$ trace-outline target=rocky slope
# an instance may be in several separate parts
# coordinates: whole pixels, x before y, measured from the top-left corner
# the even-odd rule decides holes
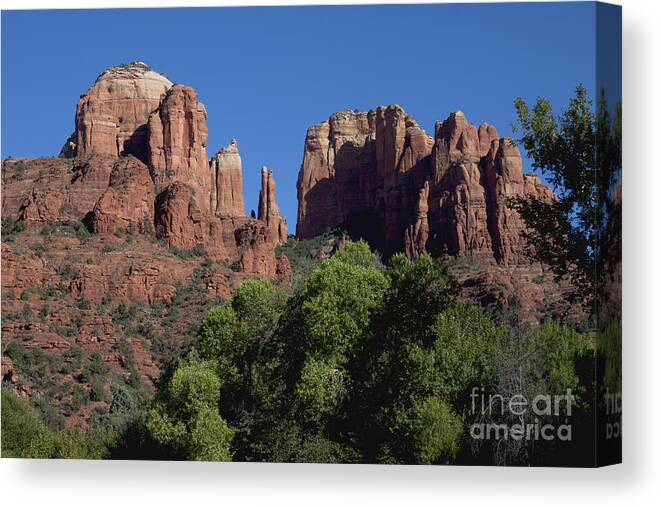
[[[2,299],[3,379],[13,383],[16,391],[42,403],[62,423],[84,422],[111,408],[114,391],[128,386],[151,388],[165,365],[187,341],[211,305],[231,295],[235,287],[246,277],[263,276],[287,284],[292,272],[285,255],[276,255],[276,247],[287,240],[286,220],[278,212],[273,173],[263,168],[259,216],[251,219],[245,215],[240,154],[235,140],[208,160],[206,110],[191,87],[175,85],[140,61],[106,70],[80,99],[76,109],[75,129],[58,158],[10,159],[3,161],[2,180],[3,243],[2,248]],[[109,366],[110,373],[92,378],[84,372],[97,361]]]

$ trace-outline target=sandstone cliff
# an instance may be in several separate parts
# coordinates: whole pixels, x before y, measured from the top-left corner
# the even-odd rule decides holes
[[[238,148],[237,141],[233,138],[229,145],[219,150],[211,159],[210,164],[212,176],[215,180],[215,202],[211,204],[217,215],[225,217],[245,217],[245,210],[242,181],[242,163]]]
[[[69,146],[69,151],[73,151],[79,158],[91,152],[118,157],[131,154],[143,161],[147,162],[147,124],[151,113],[158,108],[163,97],[174,84],[142,62],[133,62],[129,64],[110,68],[101,73],[90,89],[81,96],[76,109],[75,124],[75,147]]]
[[[149,174],[147,166],[132,156],[117,160],[114,166],[110,179],[109,186],[99,199],[92,210],[91,225],[92,232],[99,233],[115,233],[120,229],[128,231],[136,231],[145,234],[153,231],[154,213],[154,186]]]
[[[148,126],[148,143],[149,165],[157,193],[163,191],[169,184],[178,181],[188,184],[194,189],[195,199],[201,211],[213,214],[212,203],[216,202],[215,183],[211,176],[206,149],[208,134],[206,123],[206,111],[203,105],[197,101],[197,95],[194,89],[181,85],[175,85],[167,93],[157,110],[150,115]]]
[[[2,209],[4,215],[29,223],[47,223],[64,219],[84,219],[93,233],[105,234],[128,230],[144,234],[156,234],[170,247],[203,249],[212,258],[238,264],[254,275],[277,276],[276,246],[287,240],[286,220],[279,215],[272,172],[267,172],[259,194],[265,208],[254,227],[247,227],[242,186],[242,164],[236,140],[218,151],[209,162],[207,155],[208,130],[206,123],[206,111],[193,88],[171,82],[141,61],[105,70],[80,100],[76,109],[75,131],[65,144],[62,153],[75,158],[63,158],[5,161],[5,168],[20,168],[20,177],[4,178]],[[241,262],[244,257],[254,255],[265,262]]]
[[[520,152],[510,140],[499,137],[495,127],[484,123],[478,128],[471,124],[461,111],[453,112],[444,122],[437,122],[433,139],[397,104],[366,112],[344,111],[332,115],[328,120],[308,129],[297,187],[299,200],[297,238],[310,238],[335,227],[343,227],[370,240],[376,247],[387,254],[402,251],[414,256],[426,251],[436,255],[462,256],[467,255],[482,261],[508,265],[530,262],[522,256],[520,233],[524,225],[518,214],[507,206],[507,198],[531,194],[552,200],[554,194],[533,175],[523,175]]]
[[[261,189],[259,195],[258,214],[257,218],[266,224],[270,241],[279,244],[286,242],[287,238],[287,230],[286,219],[280,216],[275,194],[276,185],[273,176],[273,172],[262,166],[261,173]]]

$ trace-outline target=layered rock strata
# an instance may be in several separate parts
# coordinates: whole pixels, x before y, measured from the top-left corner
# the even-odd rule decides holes
[[[75,133],[65,144],[65,153],[74,154],[80,158],[92,152],[118,157],[131,154],[143,161],[147,162],[147,126],[151,113],[159,108],[162,98],[173,85],[166,77],[154,71],[141,61],[110,68],[101,73],[90,89],[81,96],[76,109],[75,124]]]

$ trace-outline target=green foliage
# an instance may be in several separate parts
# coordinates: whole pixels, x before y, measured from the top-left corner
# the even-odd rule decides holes
[[[87,227],[84,223],[79,221],[79,222],[73,224],[72,226],[75,231],[76,236],[79,240],[82,243],[86,242],[89,238],[91,234]]]
[[[229,303],[212,309],[201,326],[199,338],[200,350],[203,357],[208,358],[214,358],[230,352],[235,335],[239,332],[235,311]]]
[[[161,445],[170,447],[176,452],[181,452],[190,460],[223,461],[231,460],[230,444],[234,432],[220,416],[217,409],[219,400],[221,381],[210,363],[197,360],[193,355],[188,362],[179,365],[170,379],[165,390],[147,415],[147,428],[153,438]]]
[[[77,299],[75,304],[78,309],[81,309],[86,310],[91,308],[91,304],[90,302],[87,298],[81,297]]]
[[[413,262],[400,253],[391,258],[391,265],[387,272],[391,282],[385,307],[384,322],[387,339],[395,341],[410,339],[412,333],[426,333],[422,340],[427,346],[433,338],[430,328],[439,313],[450,305],[455,299],[459,291],[459,285],[446,267],[425,253]]]
[[[101,252],[103,254],[107,254],[117,250],[121,248],[123,246],[122,245],[118,243],[114,243],[112,244],[107,244],[102,247]]]
[[[57,290],[54,286],[50,285],[45,286],[38,289],[40,299],[45,300],[50,300],[54,298],[56,294]]]
[[[385,463],[442,462],[454,456],[458,447],[455,410],[463,410],[465,394],[470,384],[488,374],[489,356],[496,330],[484,313],[468,304],[457,303],[458,285],[446,267],[426,254],[413,261],[401,255],[394,255],[387,271],[390,282],[384,304],[375,322],[375,334],[358,363],[367,371],[357,397],[356,416],[363,439],[362,445],[369,460]],[[444,430],[429,428],[429,433],[424,435],[423,426],[436,417],[448,423]]]
[[[190,430],[190,442],[188,452],[192,459],[200,461],[231,461],[232,455],[229,446],[231,440],[234,432],[220,416],[216,408],[211,406],[207,406],[200,409],[198,413],[193,418],[189,426]]]
[[[81,372],[80,379],[84,382],[90,382],[94,377],[106,375],[110,370],[110,367],[104,362],[99,352],[93,352],[90,356],[88,361]]]
[[[185,260],[194,258],[199,257],[206,257],[207,253],[203,245],[197,245],[194,247],[189,249],[172,246],[169,248],[169,252],[174,256]]]
[[[231,301],[221,306],[212,309],[200,330],[199,339],[200,349],[204,358],[216,359],[222,356],[229,357],[254,356],[258,353],[258,349],[269,338],[277,324],[279,316],[283,309],[286,301],[286,295],[283,290],[274,287],[269,280],[247,280],[238,288],[234,297]]]
[[[171,306],[113,304],[105,298],[100,307],[112,313],[113,322],[125,333],[114,346],[128,375],[113,373],[97,351],[87,358],[80,347],[73,346],[59,357],[11,341],[4,352],[44,396],[34,402],[42,413],[25,412],[31,436],[44,445],[36,451],[50,457],[132,457],[168,459],[315,462],[442,463],[465,462],[471,454],[465,432],[473,417],[470,413],[472,388],[484,386],[504,395],[566,392],[568,388],[583,400],[591,399],[592,378],[585,366],[594,355],[592,342],[584,335],[553,321],[523,331],[495,325],[485,310],[458,300],[459,286],[446,265],[425,254],[414,260],[395,254],[386,267],[364,242],[349,243],[327,260],[320,262],[291,294],[267,280],[247,280],[238,287],[233,298],[224,303],[209,297],[202,280],[216,264],[206,260],[195,270],[189,284],[178,286]],[[139,337],[151,343],[153,357],[169,356],[154,400],[136,368],[133,347]],[[70,414],[92,401],[100,401],[92,411],[90,431],[63,430],[53,400],[65,400]],[[166,328],[152,321],[157,318],[179,323],[188,318],[193,341],[177,345]],[[62,386],[52,382],[55,372],[68,372],[80,382]],[[616,356],[603,367],[615,378],[619,374]],[[607,342],[617,349],[616,325]],[[195,318],[203,312],[206,317],[198,328]]]
[[[58,269],[58,274],[66,280],[72,280],[78,276],[79,270],[70,264],[66,263],[61,265]]]
[[[619,180],[621,172],[621,110],[619,103],[612,119],[603,90],[595,113],[585,87],[579,85],[567,108],[557,118],[548,99],[539,98],[532,109],[519,97],[515,102],[519,125],[515,128],[522,133],[520,142],[533,161],[533,165],[552,185],[557,196],[557,200],[544,200],[533,197],[521,197],[512,199],[509,204],[521,214],[528,228],[523,233],[528,243],[528,253],[551,267],[557,279],[567,278],[575,289],[566,295],[571,302],[579,300],[589,312],[593,312],[596,290],[603,285],[602,275],[606,273],[605,267],[614,263],[621,255],[620,247],[621,241],[621,204],[612,198],[613,189]]]
[[[2,392],[2,412],[1,416],[2,448],[2,457],[35,458],[49,458],[52,452],[54,443],[52,435],[35,410],[30,407],[27,402],[19,398],[3,387]]]
[[[105,386],[103,380],[98,377],[93,377],[90,382],[91,386],[90,389],[90,399],[93,401],[105,401],[106,397]]]
[[[130,329],[144,309],[140,303],[127,304],[121,301],[113,311],[112,314],[113,323],[126,329]]]
[[[277,255],[285,254],[289,260],[293,274],[293,285],[297,288],[303,284],[311,272],[321,264],[323,256],[328,252],[332,252],[336,247],[339,238],[343,233],[338,230],[334,230],[320,235],[313,238],[303,240],[299,240],[292,236],[288,237],[287,242],[277,247],[276,252]]]
[[[460,440],[463,430],[463,422],[440,397],[429,397],[414,407],[415,415],[413,426],[415,445],[414,455],[416,463],[426,464],[449,463],[458,453]]]
[[[26,225],[24,221],[15,221],[9,217],[3,217],[2,220],[1,230],[3,238],[7,239],[14,235],[26,230]]]
[[[548,321],[541,326],[530,331],[527,336],[526,345],[527,352],[526,359],[531,362],[528,367],[531,374],[530,385],[538,392],[528,393],[534,395],[540,393],[553,393],[562,394],[569,388],[577,397],[581,395],[582,388],[576,368],[576,360],[585,355],[592,355],[592,345],[586,337],[566,326],[553,321]]]
[[[301,372],[301,378],[299,383],[296,388],[295,394],[302,402],[305,406],[307,410],[317,415],[326,414],[330,414],[336,409],[343,399],[346,394],[347,389],[345,385],[344,372],[337,368],[332,367],[322,361],[311,358],[306,361]]]
[[[22,308],[21,313],[21,315],[23,322],[27,323],[31,323],[34,321],[32,309],[29,303],[25,303]]]
[[[612,393],[621,392],[622,384],[622,323],[616,320],[607,323],[597,336],[597,351],[600,361],[603,365],[602,387]]]
[[[141,224],[142,228],[142,231],[146,234],[154,234],[155,230],[153,220],[146,213],[143,217]]]
[[[27,165],[25,162],[21,161],[17,161],[13,166],[14,172],[13,178],[16,179],[20,179],[27,170]]]
[[[533,283],[540,285],[544,283],[545,279],[544,275],[537,275],[539,276],[535,276],[532,280]]]
[[[438,314],[432,328],[435,338],[432,347],[436,365],[440,373],[438,392],[448,396],[457,395],[474,386],[485,385],[493,374],[494,353],[504,335],[503,330],[495,327],[486,313],[471,303],[457,302],[450,306],[443,312]]]
[[[34,255],[41,258],[42,257],[45,250],[44,245],[39,244],[35,244],[31,246],[32,252],[33,250]]]
[[[3,386],[2,391],[2,457],[78,459],[101,459],[107,456],[107,446],[108,442],[93,431],[86,432],[76,426],[59,432],[51,432],[40,416],[26,401],[19,398]]]
[[[54,439],[52,454],[50,457],[60,459],[102,459],[106,457],[107,451],[106,442],[94,435],[88,435],[81,429],[77,427],[73,427],[65,430],[56,435]]]
[[[293,421],[288,419],[280,421],[274,418],[271,422],[271,426],[263,441],[256,441],[255,446],[257,450],[256,455],[273,462],[310,463],[360,463],[360,454],[349,445],[343,444],[318,433],[305,431]]]
[[[277,353],[274,349],[274,334],[287,301],[287,294],[267,280],[248,280],[238,288],[234,297],[223,305],[212,309],[200,329],[198,343],[202,356],[215,364],[223,383],[221,399],[227,401],[221,405],[221,415],[236,429],[235,446],[240,446],[243,459],[249,459],[253,452],[242,445],[247,445],[255,412],[263,408],[275,394],[277,388],[269,383]]]
[[[350,354],[354,351],[359,341],[369,328],[371,316],[382,304],[388,284],[388,279],[379,266],[378,258],[374,256],[365,242],[349,244],[311,273],[309,280],[301,296],[301,305],[302,329],[307,355],[327,362],[329,366],[340,367],[346,363]]]

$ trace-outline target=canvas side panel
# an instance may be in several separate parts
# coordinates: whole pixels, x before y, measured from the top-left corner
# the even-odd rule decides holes
[[[599,210],[598,217],[600,228],[597,262],[595,272],[597,293],[596,382],[596,404],[595,425],[596,445],[595,466],[604,466],[621,462],[622,456],[622,283],[622,193],[621,119],[622,115],[622,28],[621,7],[608,4],[596,3],[596,81],[597,99],[596,103],[597,121],[596,155],[597,159],[596,189],[599,195]]]

